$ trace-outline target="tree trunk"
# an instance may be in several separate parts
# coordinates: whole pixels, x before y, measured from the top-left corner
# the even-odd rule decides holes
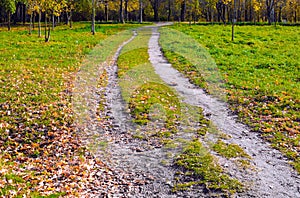
[[[47,40],[46,42],[49,42],[50,41],[50,37],[51,29],[49,25],[48,29]]]
[[[55,25],[55,16],[53,12],[52,14],[52,31],[54,31]]]
[[[276,9],[276,4],[274,4],[274,18],[275,28],[277,24],[277,15],[276,11],[277,7]]]
[[[231,10],[228,6],[227,8],[227,12],[226,10],[227,17],[227,21],[229,24],[232,20],[232,17],[231,19],[232,15],[231,13],[230,15]]]
[[[32,26],[33,31],[35,28],[35,20],[36,14],[37,13],[33,12],[33,15]]]
[[[41,37],[41,11],[39,11],[38,16],[38,37]]]
[[[45,37],[45,42],[47,42],[47,14],[45,14],[45,29],[44,27],[45,34],[44,39]]]
[[[128,21],[128,0],[125,0],[125,21]]]
[[[108,3],[109,2],[105,1],[105,21],[108,22]]]
[[[246,7],[247,1],[248,0],[245,0],[244,5],[244,21],[247,21],[245,22],[249,21],[248,17],[249,19],[248,15],[249,16],[248,12],[248,8]]]
[[[120,0],[119,11],[119,21],[120,23],[124,23],[123,7],[123,0]]]
[[[33,34],[32,33],[32,24],[33,18],[33,14],[30,15],[30,20],[29,31],[29,35]]]
[[[8,11],[8,31],[12,30],[11,29],[11,13],[12,12]]]
[[[236,17],[237,19],[237,15],[236,6],[237,0],[234,0],[233,14],[232,19],[232,41],[234,41],[234,26],[237,20]]]
[[[49,42],[50,40],[50,35],[51,29],[49,24],[49,28],[48,26],[48,21],[47,23],[48,17],[46,13],[45,18],[45,42]],[[49,22],[50,24],[50,19],[49,18]]]
[[[92,0],[92,24],[91,29],[92,35],[95,35],[95,2],[96,1]]]
[[[143,21],[143,5],[142,0],[139,0],[139,22],[142,23]]]
[[[171,10],[171,0],[168,0],[168,16],[167,20],[170,21],[172,11]]]
[[[26,22],[26,18],[27,8],[25,4],[23,4],[23,24],[24,26]]]
[[[154,21],[159,21],[158,9],[159,5],[159,0],[153,0],[152,2],[151,0],[151,4],[154,12]]]
[[[19,2],[16,7],[16,21],[21,22],[23,21],[23,15],[24,17],[23,12],[24,11],[22,6]]]
[[[207,9],[206,18],[206,22],[210,21],[209,20],[209,9]]]
[[[226,10],[227,5],[224,5],[223,8],[223,16],[225,23],[226,26],[226,12],[227,8]]]
[[[279,10],[278,17],[277,21],[280,22],[282,22],[282,6],[280,6]]]
[[[268,22],[270,25],[273,21],[274,23],[274,17],[275,13],[274,8],[274,0],[266,0],[267,12],[267,16]]]
[[[184,22],[185,21],[186,11],[186,0],[182,0],[184,1],[181,3],[181,15],[180,16],[181,22]]]
[[[65,20],[66,18],[65,23],[67,25],[69,25],[69,14],[66,10],[65,16],[66,14],[66,17]]]
[[[236,7],[236,20],[238,21],[242,21],[241,18],[241,1],[239,0],[237,0],[238,3]]]
[[[159,17],[158,10],[159,4],[158,0],[155,0],[155,4],[154,15],[154,20],[158,22],[159,21]]]
[[[249,22],[252,22],[252,11],[253,7],[252,4],[252,0],[249,1],[249,6],[251,7],[248,8],[248,12],[247,10],[248,16],[247,17]]]
[[[72,10],[70,10],[69,20],[69,24],[71,29],[73,28],[72,15]]]
[[[220,18],[225,26],[226,24],[226,23],[223,12],[223,5],[224,5],[222,1],[220,0],[216,3],[216,6],[218,14],[218,20],[220,20]]]
[[[66,25],[69,25],[72,30],[73,25],[72,22],[72,10],[70,10],[70,13],[66,12]]]

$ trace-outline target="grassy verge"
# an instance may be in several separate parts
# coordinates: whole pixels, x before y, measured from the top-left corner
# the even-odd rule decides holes
[[[271,142],[274,147],[280,150],[293,161],[294,166],[300,173],[300,158],[299,154],[300,148],[300,122],[299,103],[300,105],[299,78],[300,68],[299,64],[300,60],[297,46],[299,45],[299,28],[295,27],[271,26],[236,26],[236,37],[234,42],[230,41],[230,26],[209,25],[207,26],[194,26],[183,25],[172,27],[182,32],[195,41],[200,43],[210,54],[216,64],[221,77],[224,79],[219,87],[225,88],[228,95],[228,101],[231,105],[233,111],[237,113],[242,121],[251,126],[253,130],[261,132],[262,136]],[[175,61],[175,54],[165,53],[169,60],[177,62],[177,65],[186,64],[185,62],[179,59]],[[192,66],[187,66],[187,72],[193,72]],[[202,70],[196,71],[202,75]]]
[[[175,52],[170,50],[162,49],[165,56],[168,57],[168,61],[172,64],[173,67],[182,73],[185,74],[186,77],[189,78],[190,82],[206,90],[207,90],[207,84],[205,81],[205,80],[200,72],[198,72],[198,68],[196,66],[186,59],[181,55]]]
[[[221,140],[218,140],[216,143],[211,146],[213,150],[222,156],[231,159],[229,158],[234,158],[241,157],[250,158],[250,156],[246,153],[245,152],[241,147],[235,144],[227,144]]]
[[[0,116],[0,190],[0,196],[7,196],[14,197],[25,195],[36,197],[43,195],[59,196],[61,192],[76,195],[88,180],[77,181],[77,178],[83,178],[87,176],[89,171],[86,165],[91,157],[81,145],[80,141],[74,130],[71,103],[71,92],[74,75],[79,69],[80,64],[86,54],[90,52],[95,45],[109,36],[132,26],[114,25],[102,25],[95,36],[91,36],[88,24],[74,24],[74,28],[70,30],[64,26],[56,28],[49,43],[45,43],[43,39],[36,36],[36,31],[30,37],[23,28],[14,29],[9,33],[0,28]]]

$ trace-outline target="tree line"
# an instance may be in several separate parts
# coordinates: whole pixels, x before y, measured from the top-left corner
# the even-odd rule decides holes
[[[300,0],[0,0],[0,24],[6,24],[9,30],[12,23],[29,23],[32,27],[36,22],[41,23],[41,21],[55,26],[56,23],[63,22],[72,26],[72,21],[89,21],[94,18],[97,21],[117,21],[122,23],[130,21],[183,21],[196,22],[200,21],[229,23],[232,22],[266,22],[270,23],[277,22],[284,22],[295,23],[300,20]]]

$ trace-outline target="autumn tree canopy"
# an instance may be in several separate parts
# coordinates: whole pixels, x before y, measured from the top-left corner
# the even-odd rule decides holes
[[[225,23],[230,22],[234,19],[239,22],[288,22],[292,23],[300,21],[300,0],[95,0],[95,17],[96,21],[118,21],[120,22],[127,21],[186,21],[195,22],[200,21],[217,22],[221,22]],[[48,18],[53,25],[58,22],[72,23],[72,21],[90,21],[93,8],[92,4],[92,0],[6,0],[0,0],[0,24],[7,24],[9,29],[11,23],[43,21]]]

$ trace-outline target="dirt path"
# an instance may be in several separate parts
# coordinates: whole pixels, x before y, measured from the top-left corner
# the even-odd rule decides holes
[[[112,58],[103,62],[94,68],[87,68],[79,73],[77,82],[78,94],[74,102],[76,107],[75,112],[79,115],[75,116],[82,119],[77,121],[78,130],[82,135],[82,140],[96,158],[105,163],[105,167],[102,167],[98,172],[102,179],[97,183],[101,184],[93,189],[86,189],[86,193],[91,197],[175,197],[181,197],[182,193],[175,194],[171,192],[172,188],[172,183],[175,170],[161,163],[163,159],[167,159],[166,155],[170,150],[162,148],[159,144],[156,145],[147,141],[134,138],[133,133],[138,130],[137,126],[132,123],[130,115],[125,110],[125,104],[122,98],[120,88],[118,84],[117,69],[116,61],[123,47],[137,37],[135,31],[134,34],[128,41],[122,43]],[[107,75],[107,85],[101,86],[97,84],[98,79],[102,74],[104,80]],[[99,111],[98,109],[99,105],[103,105],[104,109]],[[94,75],[88,75],[91,71]],[[148,30],[145,34],[149,34]]]
[[[85,115],[83,123],[87,125],[84,130],[83,138],[94,155],[107,165],[103,169],[99,170],[99,174],[104,175],[99,187],[90,192],[95,197],[161,197],[212,197],[208,194],[203,193],[203,187],[199,186],[187,191],[171,192],[175,182],[174,177],[177,170],[171,166],[173,158],[168,157],[168,153],[177,153],[177,149],[166,148],[150,141],[134,138],[134,133],[138,130],[144,130],[131,122],[131,117],[125,110],[126,105],[122,98],[117,76],[117,68],[116,61],[123,47],[137,36],[136,31],[131,39],[121,45],[110,61],[106,61],[100,68],[94,68],[98,75],[106,73],[108,84],[103,87],[95,85],[96,77],[91,84],[85,85],[89,75],[87,70],[83,84],[88,88],[86,92],[78,91],[83,93],[80,99],[90,105],[80,116]],[[226,104],[218,101],[194,86],[168,63],[163,56],[158,42],[159,36],[157,27],[145,27],[148,29],[139,34],[152,34],[149,43],[149,50],[150,60],[156,71],[166,83],[173,87],[182,98],[182,102],[203,108],[206,114],[210,115],[209,119],[223,132],[231,136],[227,143],[235,143],[241,146],[252,158],[252,169],[242,169],[231,161],[218,156],[214,153],[222,166],[230,175],[245,183],[249,190],[235,196],[239,197],[300,197],[300,177],[289,165],[286,159],[277,151],[272,149],[255,134],[250,132],[247,127],[237,122],[235,117],[231,116]],[[179,131],[175,138],[191,138],[186,133]],[[100,111],[100,115],[96,116],[98,104],[102,104],[104,109]],[[187,126],[181,126],[182,130]]]
[[[230,165],[226,168],[231,174],[236,176],[239,179],[248,183],[250,190],[244,194],[239,195],[238,197],[300,197],[300,177],[292,168],[288,163],[288,160],[278,151],[273,149],[266,143],[258,137],[258,134],[252,133],[248,127],[242,124],[237,122],[236,117],[232,116],[226,104],[204,93],[202,89],[197,88],[193,85],[168,63],[163,56],[158,42],[159,38],[159,34],[157,28],[153,28],[153,33],[149,43],[149,48],[150,60],[156,71],[167,84],[177,84],[173,86],[184,99],[184,102],[194,105],[202,107],[206,113],[210,114],[210,120],[223,132],[233,137],[227,141],[240,145],[252,158],[252,164],[255,168],[255,171],[246,172],[242,172]]]
[[[109,82],[106,93],[107,105],[110,113],[111,111],[111,117],[113,130],[106,132],[106,138],[110,139],[109,144],[102,156],[103,161],[119,173],[125,175],[124,179],[128,180],[131,184],[127,192],[119,196],[132,197],[153,197],[154,194],[157,197],[170,197],[170,187],[168,182],[171,181],[174,174],[171,170],[161,164],[159,160],[165,158],[165,152],[160,148],[156,148],[146,149],[149,144],[145,141],[138,140],[132,137],[133,132],[138,128],[131,121],[130,115],[126,113],[125,107],[125,103],[122,98],[120,88],[118,84],[116,61],[122,48],[119,49],[115,56],[113,65],[107,68],[107,70],[109,77]],[[131,40],[135,38],[136,34],[135,33]]]
[[[202,188],[184,192],[172,192],[172,188],[174,184],[174,177],[176,170],[165,164],[172,161],[168,156],[168,152],[177,152],[173,149],[169,149],[165,148],[159,143],[138,139],[133,137],[134,132],[148,129],[136,125],[131,122],[131,117],[126,111],[125,107],[126,105],[121,95],[121,91],[118,82],[116,61],[124,45],[134,39],[136,35],[136,31],[132,38],[118,49],[113,60],[113,64],[106,69],[109,77],[105,95],[106,95],[106,109],[105,114],[109,116],[108,128],[102,132],[104,141],[108,142],[108,144],[104,150],[99,150],[96,152],[99,158],[106,163],[109,167],[113,168],[115,173],[119,175],[120,180],[129,185],[124,185],[122,184],[118,186],[119,190],[109,196],[116,197],[132,197],[143,198],[155,197],[159,198],[186,197],[202,197]],[[149,30],[145,32],[141,32],[141,34],[149,34]]]

